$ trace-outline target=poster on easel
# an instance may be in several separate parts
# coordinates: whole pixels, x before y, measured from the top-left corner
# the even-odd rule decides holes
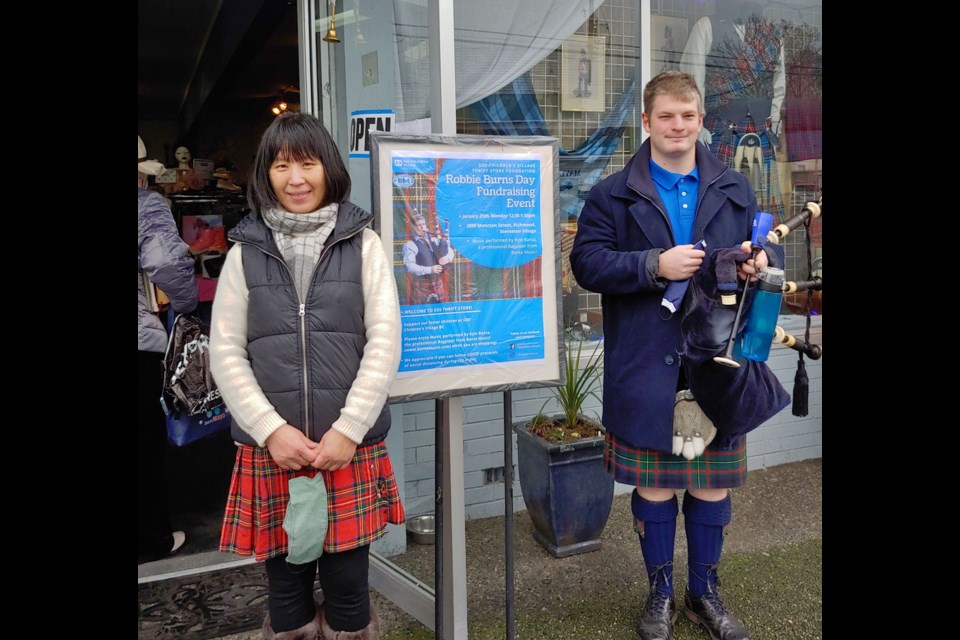
[[[562,318],[559,308],[558,140],[550,137],[533,136],[517,137],[377,134],[371,135],[371,173],[373,177],[375,225],[392,263],[400,302],[402,333],[401,361],[391,393],[392,402],[559,384],[562,377]]]

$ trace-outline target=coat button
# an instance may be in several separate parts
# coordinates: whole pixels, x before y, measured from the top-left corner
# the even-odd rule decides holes
[[[675,361],[675,359],[673,355],[666,355],[664,358],[664,362],[668,365],[673,365]]]

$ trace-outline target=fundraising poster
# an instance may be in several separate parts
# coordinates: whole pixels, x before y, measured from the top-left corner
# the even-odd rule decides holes
[[[557,172],[555,139],[496,138],[510,143],[490,146],[491,138],[462,136],[451,139],[441,136],[374,136],[374,140],[375,207],[381,235],[393,261],[401,312],[402,334],[401,361],[392,397],[417,397],[470,391],[495,390],[556,383],[559,379],[557,288]]]

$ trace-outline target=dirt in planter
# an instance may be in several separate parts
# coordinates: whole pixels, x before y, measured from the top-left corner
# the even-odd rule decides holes
[[[528,427],[530,432],[550,442],[571,442],[603,435],[603,427],[598,421],[582,416],[574,426],[570,426],[565,418],[556,419],[544,416],[539,416],[532,420]]]

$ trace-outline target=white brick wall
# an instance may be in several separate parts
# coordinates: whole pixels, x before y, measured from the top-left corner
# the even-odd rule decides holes
[[[753,470],[806,459],[822,457],[822,360],[813,361],[805,357],[804,361],[809,383],[808,414],[805,418],[793,416],[791,405],[747,435],[748,451],[748,469]],[[792,396],[798,360],[798,352],[776,344],[771,350],[768,364],[787,391]],[[780,316],[780,326],[800,340],[804,340],[805,318],[798,316]],[[811,343],[822,346],[822,317],[815,317],[811,324]]]
[[[485,393],[463,397],[465,511],[467,520],[503,515],[504,487],[502,481],[484,485],[484,470],[503,466],[503,393]],[[747,438],[749,470],[754,470],[800,460],[822,457],[822,360],[805,359],[806,372],[810,381],[809,415],[802,418],[793,416],[791,406],[750,433]],[[401,404],[403,413],[405,466],[405,507],[409,517],[434,511],[435,431],[434,400],[427,400]],[[539,412],[545,400],[553,397],[550,388],[513,391],[513,420],[526,420]],[[768,363],[788,392],[792,394],[798,358],[796,351],[777,345],[772,348]],[[780,323],[786,331],[800,339],[804,338],[804,318],[797,316],[781,316]],[[810,342],[822,346],[822,317],[813,318]],[[524,509],[519,481],[514,474],[514,509]],[[585,404],[586,413],[600,415],[601,404],[592,398]],[[616,493],[628,492],[632,487],[617,484]],[[514,435],[513,462],[516,465],[516,443]],[[544,411],[556,410],[556,405],[551,402]]]

